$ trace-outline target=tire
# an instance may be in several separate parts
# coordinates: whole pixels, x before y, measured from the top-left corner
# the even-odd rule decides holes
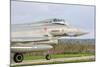
[[[45,56],[46,60],[50,60],[51,58],[52,57],[48,54]]]
[[[24,58],[22,53],[15,53],[15,54],[13,58],[14,62],[18,63],[22,62]]]

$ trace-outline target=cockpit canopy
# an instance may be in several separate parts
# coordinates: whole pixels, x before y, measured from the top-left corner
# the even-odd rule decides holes
[[[53,22],[65,22],[64,19],[55,19],[57,18],[53,19]]]
[[[59,19],[56,18],[48,20],[48,23],[60,24],[64,24],[63,25],[65,24],[65,20],[63,19]]]

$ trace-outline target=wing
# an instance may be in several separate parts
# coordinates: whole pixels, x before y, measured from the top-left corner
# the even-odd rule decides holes
[[[35,26],[25,25],[14,25],[13,27],[12,25],[11,34],[11,41],[14,42],[18,42],[31,41],[42,41],[49,40],[49,37],[45,35],[47,35],[47,34],[44,30],[41,25],[37,26],[33,27]]]

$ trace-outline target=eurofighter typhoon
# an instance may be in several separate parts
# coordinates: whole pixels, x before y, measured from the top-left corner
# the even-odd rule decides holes
[[[57,40],[61,37],[73,37],[80,36],[88,33],[86,32],[85,32],[79,29],[74,27],[67,23],[66,22],[64,19],[59,19],[55,18],[53,19],[49,19],[41,21],[34,23],[36,22],[32,23],[18,24],[12,24],[11,27],[12,25],[11,30],[11,53],[13,53],[13,58],[14,62],[19,63],[23,61],[24,59],[24,58],[23,54],[26,53],[40,51],[45,51],[49,50],[53,48],[52,44],[57,44],[58,42]],[[50,56],[48,51],[45,55],[46,60],[50,60]]]

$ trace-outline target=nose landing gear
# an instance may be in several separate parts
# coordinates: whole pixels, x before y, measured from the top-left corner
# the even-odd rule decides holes
[[[47,53],[45,57],[47,59],[45,60],[50,60],[51,58],[52,57],[48,54]]]

